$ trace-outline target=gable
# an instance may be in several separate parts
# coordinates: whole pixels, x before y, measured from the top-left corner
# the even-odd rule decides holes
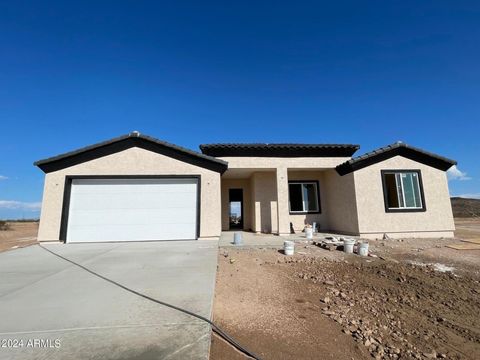
[[[342,176],[355,171],[372,165],[389,159],[396,156],[400,156],[428,166],[444,171],[448,170],[449,168],[457,163],[456,161],[437,155],[412,146],[399,142],[394,144],[383,147],[348,161],[337,166],[336,171]]]
[[[193,165],[221,173],[226,171],[228,164],[227,162],[174,145],[148,136],[142,135],[137,132],[132,133],[70,152],[46,159],[33,163],[46,173],[56,171],[100,158],[127,150],[136,147]]]

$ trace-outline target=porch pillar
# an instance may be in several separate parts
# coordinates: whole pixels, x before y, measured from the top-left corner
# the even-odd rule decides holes
[[[289,216],[288,195],[288,173],[287,168],[282,167],[276,169],[277,200],[277,215],[278,235],[286,235],[290,234]]]

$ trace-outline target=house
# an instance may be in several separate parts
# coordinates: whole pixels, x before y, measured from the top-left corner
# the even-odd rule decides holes
[[[302,231],[307,223],[316,223],[320,230],[361,236],[367,238],[381,238],[385,233],[392,237],[453,237],[454,227],[446,171],[457,162],[399,142],[352,159],[359,146],[347,144],[200,144],[201,154],[136,132],[34,163],[46,173],[38,239],[42,241],[89,242],[115,241],[203,239],[220,237],[221,231],[238,229],[283,235]]]

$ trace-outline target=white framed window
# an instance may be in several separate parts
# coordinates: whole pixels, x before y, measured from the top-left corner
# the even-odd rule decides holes
[[[290,213],[320,213],[320,205],[318,187],[318,181],[289,181],[289,207]]]
[[[425,205],[421,178],[421,174],[419,170],[382,170],[382,179],[384,191],[385,208],[387,212],[392,211],[425,211]]]

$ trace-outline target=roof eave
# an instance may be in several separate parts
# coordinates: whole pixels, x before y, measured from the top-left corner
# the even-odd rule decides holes
[[[46,173],[59,170],[98,158],[125,150],[134,147],[138,147],[191,163],[197,166],[203,167],[222,174],[228,169],[228,162],[203,154],[144,135],[136,133],[132,133],[69,152],[45,159],[34,162],[34,165],[38,167]]]

